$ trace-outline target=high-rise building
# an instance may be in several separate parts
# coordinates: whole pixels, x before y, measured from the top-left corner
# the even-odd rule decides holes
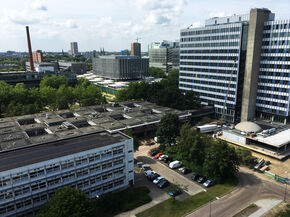
[[[33,62],[38,63],[42,63],[43,59],[43,55],[41,50],[36,50],[38,51],[32,52],[32,56]]]
[[[290,47],[290,41],[286,39],[290,26],[290,21],[274,21],[274,14],[267,9],[252,9],[249,14],[218,18],[212,18],[206,21],[206,27],[182,29],[180,35],[180,77],[179,86],[181,90],[185,91],[192,90],[199,93],[202,103],[214,105],[217,116],[229,121],[241,121],[252,120],[257,117],[265,118],[285,123],[289,121],[290,77],[290,60],[286,53],[289,53]]]
[[[78,43],[76,42],[71,42],[70,45],[71,45],[71,49],[70,52],[72,56],[77,56],[79,52],[78,51]]]
[[[133,42],[135,43],[131,43],[131,56],[137,56],[141,58],[141,44],[137,42]]]
[[[164,40],[163,42],[155,42],[150,44],[148,48],[149,58],[149,66],[152,67],[156,67],[164,70],[166,74],[167,74],[174,69],[179,69],[179,42],[175,42],[167,41]]]

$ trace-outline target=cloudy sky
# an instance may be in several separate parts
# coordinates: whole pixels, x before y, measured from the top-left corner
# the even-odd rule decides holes
[[[79,50],[83,51],[98,50],[102,47],[109,51],[118,51],[124,49],[129,49],[130,43],[139,37],[142,44],[142,50],[147,52],[147,47],[150,42],[158,41],[162,41],[163,39],[172,40],[178,39],[180,29],[190,25],[199,26],[204,25],[205,19],[216,16],[224,16],[236,14],[244,14],[249,12],[250,8],[268,8],[276,14],[276,19],[290,19],[290,0],[0,0],[0,23],[1,27],[0,42],[0,51],[14,50],[17,51],[23,51],[27,50],[25,26],[29,24],[33,50],[55,51],[68,50],[70,41],[77,41],[79,44]]]

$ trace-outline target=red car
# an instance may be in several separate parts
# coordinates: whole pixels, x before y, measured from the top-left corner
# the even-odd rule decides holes
[[[154,157],[154,158],[158,158],[162,155],[164,154],[161,153],[157,153]]]

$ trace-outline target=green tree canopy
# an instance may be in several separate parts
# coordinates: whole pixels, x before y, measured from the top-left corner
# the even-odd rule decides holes
[[[212,178],[218,182],[225,180],[230,177],[237,173],[239,166],[239,159],[237,154],[235,151],[234,147],[229,146],[226,142],[222,141],[216,141],[215,144],[210,146],[211,147],[206,150],[205,160],[203,166],[205,174],[207,177]]]
[[[165,78],[166,76],[164,70],[161,69],[156,67],[150,67],[149,70],[149,74],[151,77],[158,78]]]
[[[40,84],[40,88],[45,87],[51,87],[57,89],[62,85],[63,85],[67,86],[68,84],[67,78],[65,76],[61,76],[53,75],[51,76],[46,76],[41,80]]]
[[[158,142],[160,142],[161,149],[165,147],[167,145],[172,146],[170,145],[175,144],[176,138],[179,135],[180,125],[179,119],[177,114],[169,113],[162,117],[158,125],[156,135],[158,138]]]
[[[70,187],[65,187],[63,188],[58,190],[51,200],[49,201],[42,207],[37,215],[39,217],[94,217],[94,208],[92,203],[90,199],[86,197],[84,193],[80,191]]]

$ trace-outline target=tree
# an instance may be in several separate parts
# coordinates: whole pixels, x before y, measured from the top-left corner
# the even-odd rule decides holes
[[[158,78],[165,78],[166,76],[164,70],[161,69],[156,67],[150,67],[149,70],[149,74],[151,77]]]
[[[214,145],[210,145],[212,146],[206,150],[205,160],[203,165],[204,171],[206,176],[213,179],[218,182],[220,182],[227,179],[232,177],[238,171],[239,165],[239,159],[235,151],[234,147],[229,146],[226,142],[222,141],[217,141]]]
[[[180,126],[179,119],[177,114],[169,113],[162,117],[158,125],[156,135],[158,138],[158,142],[160,142],[160,148],[162,149],[167,145],[172,146],[170,145],[175,144],[176,137],[179,135]]]
[[[46,76],[41,80],[40,84],[40,88],[45,87],[51,87],[57,89],[62,85],[68,86],[66,85],[68,85],[68,81],[66,77],[65,76],[61,76],[54,75],[50,76]]]
[[[133,144],[134,152],[137,151],[138,151],[139,147],[139,143],[137,137],[133,135],[133,134],[131,130],[127,128],[127,129],[124,130],[123,133],[133,138],[133,142],[135,142]]]
[[[95,216],[94,213],[94,208],[92,203],[90,199],[86,197],[84,193],[79,190],[75,190],[74,188],[68,187],[64,187],[64,188],[57,190],[55,194],[52,199],[45,204],[40,210],[37,216],[42,217],[91,217]]]

